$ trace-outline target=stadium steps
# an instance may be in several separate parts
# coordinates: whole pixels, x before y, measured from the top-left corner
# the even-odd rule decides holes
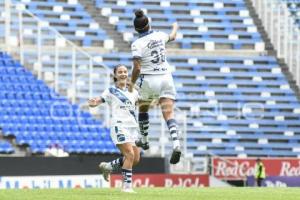
[[[249,13],[253,20],[255,25],[256,25],[257,29],[260,34],[262,38],[265,43],[265,47],[268,53],[268,55],[276,56],[276,51],[269,38],[267,33],[266,32],[262,23],[262,22],[258,16],[255,9],[252,4],[250,0],[245,0],[245,4],[249,12]]]
[[[95,0],[91,1],[79,0],[79,2],[83,5],[87,12],[89,12],[91,15],[108,34],[114,41],[115,49],[119,51],[120,52],[130,52],[130,46],[127,42],[122,39],[123,35],[115,29],[115,27],[109,23],[108,22],[108,17],[102,16],[101,14],[101,10],[96,6],[95,8]],[[228,49],[217,49],[213,51],[208,51],[200,49],[184,49],[178,48],[175,43],[169,43],[168,45],[167,43],[168,53],[170,55],[190,55],[195,56],[200,54],[201,55],[216,56],[214,55],[227,56],[234,56],[238,54],[241,56],[258,56],[260,53],[254,50],[246,49],[240,49],[239,51]],[[261,53],[266,55],[267,50]]]
[[[277,58],[279,64],[282,70],[282,71],[286,77],[290,85],[290,86],[295,93],[296,96],[299,101],[300,101],[300,90],[294,79],[292,74],[289,70],[288,66],[287,65],[284,61],[283,59],[279,59]]]
[[[104,29],[107,33],[114,41],[115,50],[121,51],[124,52],[130,52],[130,45],[122,39],[123,37],[121,34],[116,31],[113,25],[109,24],[108,19],[108,18],[101,15],[101,10],[95,7],[95,5],[94,1],[79,0],[78,2],[79,2],[94,19],[98,24],[99,22],[100,27]]]
[[[266,49],[269,55],[275,56],[279,65],[280,65],[281,69],[288,81],[290,86],[295,93],[297,97],[297,98],[300,102],[300,90],[295,81],[292,74],[290,72],[288,67],[285,62],[281,59],[277,58],[277,52],[270,40],[266,31],[265,30],[263,25],[262,22],[258,16],[254,7],[253,6],[251,1],[249,0],[245,0],[246,5],[249,11],[250,15],[253,19],[254,21],[254,23],[257,27],[258,31],[261,35],[266,45]]]

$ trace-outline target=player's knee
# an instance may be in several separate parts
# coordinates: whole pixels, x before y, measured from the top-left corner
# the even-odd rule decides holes
[[[172,116],[174,111],[173,112],[173,107],[170,105],[165,104],[161,104],[161,107],[163,115],[166,117]]]
[[[150,107],[149,102],[139,102],[139,112],[142,113],[147,113],[149,110],[149,105]]]
[[[124,152],[125,159],[131,162],[132,164],[134,161],[134,152],[132,150],[128,150]]]
[[[173,110],[167,109],[163,109],[162,112],[163,116],[166,121],[172,118],[173,118]]]
[[[167,116],[171,116],[173,112],[171,112],[173,111],[168,108],[166,108],[162,110],[164,115]]]
[[[141,106],[139,108],[139,112],[145,113],[149,111],[148,110],[147,107]]]

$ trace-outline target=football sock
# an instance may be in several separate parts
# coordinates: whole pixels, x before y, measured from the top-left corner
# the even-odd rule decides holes
[[[122,168],[123,183],[123,187],[126,188],[132,188],[132,169],[126,169]]]
[[[143,143],[149,142],[148,141],[148,136],[149,120],[149,114],[147,113],[139,113],[139,118],[138,116],[140,130],[142,137],[142,139],[141,137]]]
[[[177,131],[177,124],[175,119],[170,119],[167,121],[167,125],[169,129],[169,130],[173,143],[173,148],[180,147],[180,144]]]
[[[121,157],[119,158],[118,158],[108,163],[110,164],[108,166],[109,170],[110,170],[114,172],[117,172],[122,168],[123,164],[123,159],[125,158]]]

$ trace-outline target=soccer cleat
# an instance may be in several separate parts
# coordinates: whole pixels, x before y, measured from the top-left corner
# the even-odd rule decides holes
[[[110,178],[111,169],[110,171],[107,167],[108,163],[106,162],[102,162],[99,164],[100,174],[102,174],[105,180],[108,181],[109,181],[109,176]]]
[[[135,142],[136,146],[139,147],[140,147],[144,150],[148,150],[149,148],[149,142],[143,143],[141,139],[140,139],[136,141]]]
[[[123,188],[121,191],[123,192],[130,193],[137,193],[131,188]]]
[[[180,147],[176,147],[175,150],[174,148],[170,159],[170,163],[173,164],[177,164],[180,160],[181,152]]]

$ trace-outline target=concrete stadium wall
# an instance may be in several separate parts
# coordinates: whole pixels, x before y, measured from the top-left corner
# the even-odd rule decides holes
[[[44,157],[0,157],[0,176],[19,176],[42,175],[69,175],[92,174],[99,174],[98,167],[99,162],[104,161],[109,161],[120,156],[118,155],[98,155],[96,156],[77,156],[64,158]],[[165,161],[164,158],[147,157],[141,158],[141,162],[138,166],[134,168],[134,173],[165,173],[166,171]]]

